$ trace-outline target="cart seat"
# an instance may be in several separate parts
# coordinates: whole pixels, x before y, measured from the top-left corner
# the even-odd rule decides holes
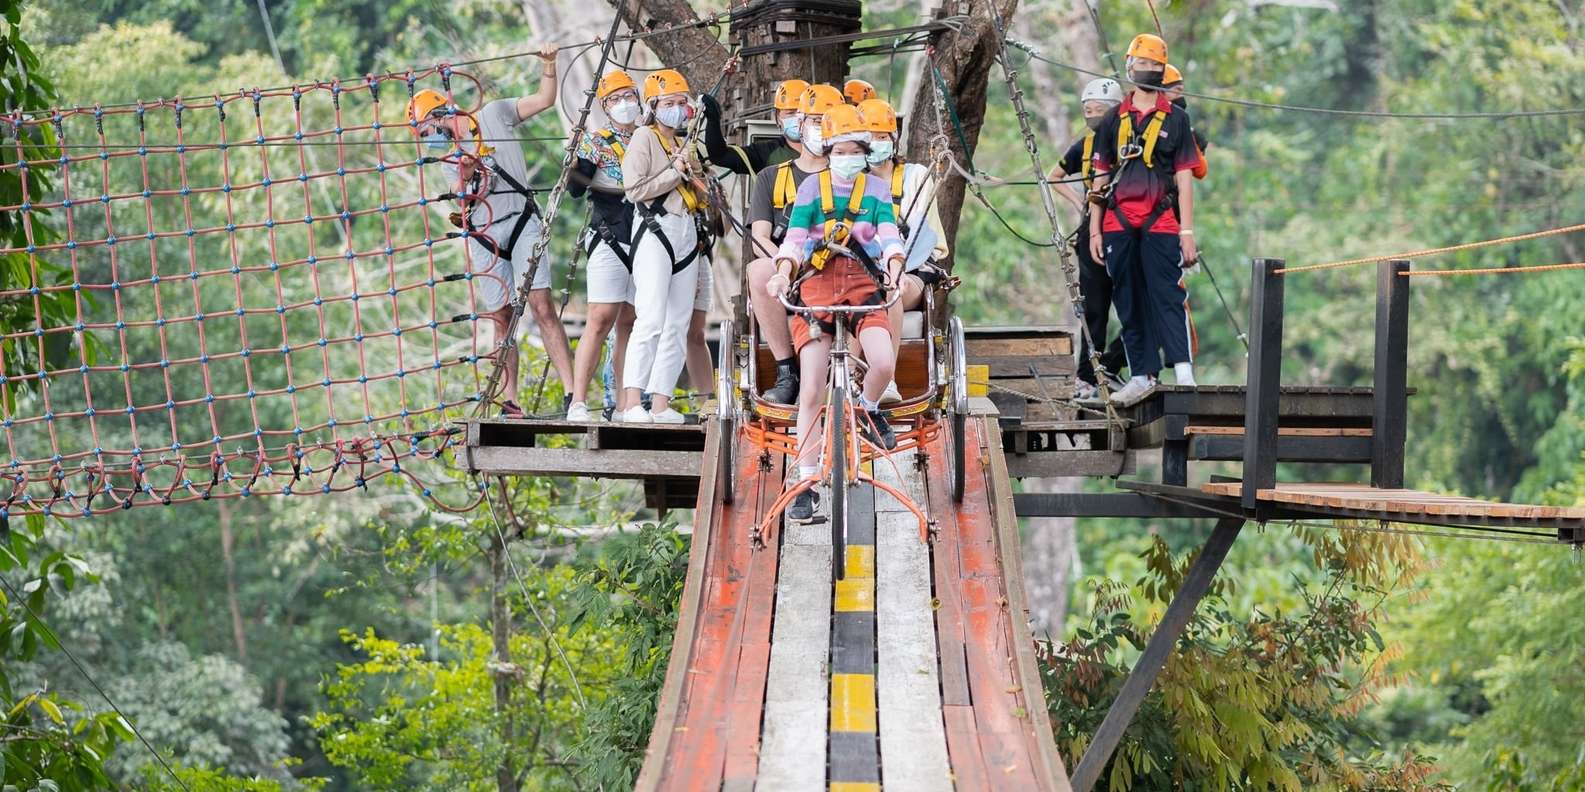
[[[902,339],[907,340],[921,339],[925,338],[926,324],[926,319],[924,311],[908,311],[904,313],[902,325]]]

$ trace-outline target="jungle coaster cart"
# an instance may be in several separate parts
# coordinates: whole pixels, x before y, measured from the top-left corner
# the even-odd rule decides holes
[[[929,541],[935,525],[908,495],[877,479],[869,472],[878,458],[890,464],[892,454],[928,446],[948,423],[953,500],[962,499],[965,464],[964,430],[968,410],[963,329],[958,319],[948,315],[935,287],[926,289],[923,311],[906,312],[895,377],[903,400],[882,409],[897,435],[897,446],[889,451],[870,442],[859,423],[870,419],[859,403],[856,382],[861,381],[866,364],[851,351],[852,323],[866,313],[889,310],[901,296],[893,291],[883,303],[872,305],[800,305],[779,297],[794,321],[813,321],[818,314],[832,317],[834,328],[826,395],[817,426],[823,427],[819,473],[792,483],[771,506],[750,539],[762,547],[794,497],[823,483],[828,487],[833,551],[833,578],[844,578],[848,496],[853,485],[866,482],[893,496],[918,519],[922,541]],[[750,310],[746,333],[740,338],[733,323],[723,324],[721,342],[723,357],[718,385],[719,417],[725,437],[741,421],[745,435],[760,451],[762,468],[769,468],[772,452],[797,459],[799,443],[793,431],[798,407],[766,401],[761,395],[772,383],[772,357],[761,341]],[[721,465],[725,497],[731,499],[733,464]],[[928,464],[928,456],[920,452],[915,459],[922,466]],[[807,274],[788,290],[796,295]]]

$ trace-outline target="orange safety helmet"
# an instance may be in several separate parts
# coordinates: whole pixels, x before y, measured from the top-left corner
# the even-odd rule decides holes
[[[644,98],[648,103],[668,95],[689,93],[690,89],[686,80],[681,73],[673,69],[664,69],[648,74],[644,82]]]
[[[894,110],[888,102],[877,98],[871,98],[858,103],[857,108],[863,120],[865,129],[871,133],[882,134],[896,134],[898,130],[898,121]]]
[[[845,99],[842,93],[833,86],[826,84],[811,84],[800,97],[798,109],[801,114],[808,116],[816,116],[823,115],[831,109],[845,104]]]
[[[788,79],[779,83],[774,94],[773,103],[774,109],[778,111],[795,111],[799,109],[800,99],[810,86],[808,82],[800,79]]]
[[[873,85],[866,81],[859,79],[849,79],[844,84],[842,91],[847,103],[856,106],[867,100],[875,99],[878,95]]]
[[[452,103],[445,95],[438,91],[426,88],[415,92],[407,106],[408,120],[415,125],[422,122],[435,110],[449,107]]]
[[[625,70],[614,70],[603,75],[598,82],[596,92],[597,98],[602,100],[619,90],[632,89],[636,91],[637,87],[632,78]]]
[[[1175,66],[1169,63],[1165,66],[1162,83],[1163,87],[1169,87],[1183,83],[1183,77],[1181,71]]]
[[[1131,42],[1127,50],[1127,56],[1166,64],[1168,59],[1168,48],[1165,40],[1154,34],[1143,33],[1136,36]]]
[[[858,108],[845,104],[838,104],[825,112],[822,121],[822,138],[828,148],[836,143],[857,140],[867,143],[869,134],[865,121]]]

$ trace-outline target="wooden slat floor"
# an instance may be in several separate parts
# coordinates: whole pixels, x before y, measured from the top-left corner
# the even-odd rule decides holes
[[[1444,518],[1466,517],[1479,518],[1553,520],[1585,520],[1585,508],[1501,503],[1484,501],[1466,497],[1402,489],[1378,489],[1365,485],[1329,483],[1283,483],[1272,489],[1262,489],[1257,494],[1258,500],[1286,504],[1381,512],[1385,515],[1422,515]],[[1242,495],[1242,482],[1208,483],[1201,488],[1210,495],[1235,496]]]

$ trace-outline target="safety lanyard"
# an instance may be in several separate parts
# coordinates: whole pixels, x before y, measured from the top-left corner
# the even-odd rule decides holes
[[[598,134],[612,152],[616,157],[618,165],[621,165],[625,159],[625,146],[614,131],[609,129],[599,130]]]

